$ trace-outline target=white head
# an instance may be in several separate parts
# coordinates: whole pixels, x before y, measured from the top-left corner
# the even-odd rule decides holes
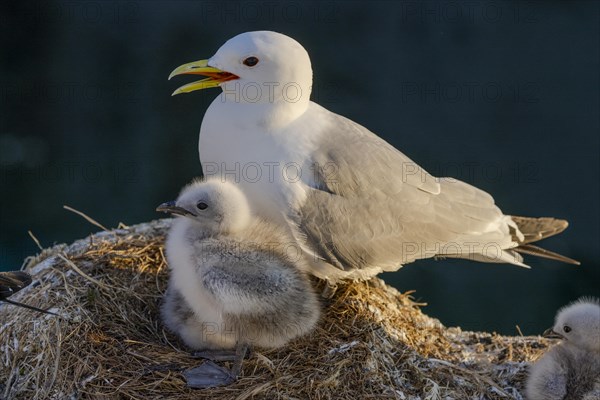
[[[558,338],[562,338],[572,345],[591,351],[600,352],[600,303],[598,299],[586,298],[582,298],[560,309],[556,315],[554,327],[545,332],[545,336]]]
[[[224,98],[229,102],[233,101],[241,103],[273,103],[308,104],[312,85],[312,70],[309,56],[305,49],[294,39],[279,33],[268,31],[256,31],[239,34],[223,44],[211,58],[182,65],[174,70],[169,77],[184,74],[195,74],[209,76],[209,78],[186,85],[176,90],[175,94],[218,86],[224,89]]]
[[[235,184],[215,179],[210,179],[205,181],[199,180],[195,181],[183,188],[177,200],[161,204],[156,210],[170,213],[187,218],[195,223],[201,225],[203,230],[212,233],[229,233],[239,231],[245,228],[250,221],[251,215],[249,206],[245,195]]]

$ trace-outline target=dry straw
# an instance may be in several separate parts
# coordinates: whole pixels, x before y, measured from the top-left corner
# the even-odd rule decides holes
[[[92,235],[71,245],[54,246],[27,260],[25,269],[34,275],[34,284],[13,296],[16,300],[61,313],[62,319],[6,305],[0,305],[0,399],[252,399],[473,399],[520,399],[528,362],[538,357],[549,344],[544,339],[531,337],[506,337],[486,333],[464,332],[457,328],[446,328],[438,321],[423,314],[409,293],[401,294],[378,279],[340,286],[332,299],[323,299],[324,313],[316,331],[279,350],[256,349],[245,362],[241,378],[231,386],[204,390],[187,389],[181,372],[200,363],[177,339],[163,328],[158,313],[168,274],[163,250],[164,236],[171,220],[161,220]]]

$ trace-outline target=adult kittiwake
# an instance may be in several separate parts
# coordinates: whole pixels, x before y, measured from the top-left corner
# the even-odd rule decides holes
[[[272,221],[287,224],[310,262],[310,272],[333,283],[342,279],[366,279],[384,271],[393,271],[415,260],[437,256],[469,259],[486,262],[503,262],[526,267],[520,253],[528,253],[572,263],[576,261],[539,248],[530,243],[564,231],[567,221],[551,218],[529,218],[504,215],[489,194],[466,183],[450,178],[435,178],[405,155],[364,127],[311,101],[312,71],[309,55],[297,41],[282,34],[266,31],[241,33],[226,42],[211,58],[182,65],[174,70],[169,77],[184,74],[204,75],[208,78],[179,87],[173,94],[220,86],[223,90],[206,111],[200,131],[199,149],[204,175],[235,181],[243,187],[254,212]]]

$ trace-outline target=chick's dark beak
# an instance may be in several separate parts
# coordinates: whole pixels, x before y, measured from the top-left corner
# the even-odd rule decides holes
[[[557,333],[551,328],[545,330],[542,336],[546,338],[557,339],[564,339],[564,336],[561,335]]]
[[[184,208],[177,206],[175,201],[171,201],[163,203],[156,208],[156,211],[160,212],[169,213],[182,216],[193,215],[193,214]]]

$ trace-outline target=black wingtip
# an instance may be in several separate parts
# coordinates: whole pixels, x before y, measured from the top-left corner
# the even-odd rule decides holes
[[[582,264],[578,261],[570,258],[548,250],[542,248],[531,244],[525,244],[518,247],[514,248],[514,250],[520,253],[531,255],[563,262],[569,264],[574,265],[578,265]]]
[[[14,301],[7,299],[2,299],[2,301],[20,307],[35,311],[42,313],[58,316],[60,316],[60,315],[50,311],[42,309],[22,303]]]

